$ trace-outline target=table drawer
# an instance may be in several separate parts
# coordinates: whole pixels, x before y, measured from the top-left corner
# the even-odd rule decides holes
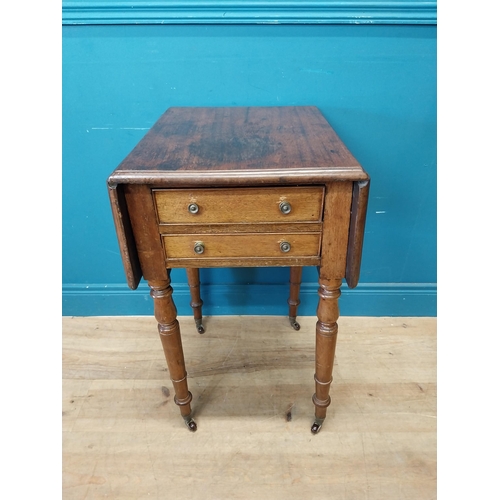
[[[314,257],[319,255],[321,237],[321,233],[290,233],[286,234],[268,233],[248,233],[244,234],[219,234],[215,235],[207,234],[188,234],[163,236],[163,244],[167,259],[195,258],[199,259],[245,257],[259,258],[282,257]]]
[[[156,189],[153,192],[159,224],[208,224],[227,223],[298,222],[317,222],[322,220],[322,213],[324,188],[320,186],[314,187],[244,188],[228,189]]]

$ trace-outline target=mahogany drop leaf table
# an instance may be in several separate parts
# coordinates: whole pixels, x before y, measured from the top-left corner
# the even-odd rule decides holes
[[[192,396],[189,391],[180,331],[170,283],[170,269],[186,268],[197,330],[204,334],[198,269],[210,267],[258,267],[285,266],[291,268],[289,307],[290,324],[296,329],[300,328],[296,320],[302,266],[317,266],[319,274],[315,361],[315,392],[312,398],[315,408],[315,418],[310,431],[317,433],[320,429],[331,401],[329,395],[338,327],[340,286],[344,277],[351,288],[358,284],[370,178],[315,106],[289,107],[173,107],[168,109],[108,178],[108,189],[119,246],[129,287],[136,289],[142,277],[148,282],[154,303],[154,312],[175,394],[175,401],[189,429],[194,431],[197,427],[191,415]]]

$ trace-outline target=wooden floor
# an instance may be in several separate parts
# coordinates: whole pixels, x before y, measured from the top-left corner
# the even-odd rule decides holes
[[[263,499],[309,500],[334,499],[428,500],[436,497],[436,318],[340,318],[331,407],[320,434],[310,434],[314,411],[311,397],[313,392],[315,317],[299,318],[302,329],[294,332],[285,317],[207,317],[205,335],[197,334],[192,318],[179,317],[198,432],[189,433],[173,400],[173,392],[153,317],[63,318],[63,499]]]

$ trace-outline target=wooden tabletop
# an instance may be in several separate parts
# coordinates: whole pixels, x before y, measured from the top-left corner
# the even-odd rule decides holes
[[[312,106],[283,107],[172,107],[165,112],[109,178],[111,184],[127,183],[162,182],[167,178],[171,184],[209,185],[215,183],[248,183],[249,179],[255,182],[303,182],[312,178],[319,182],[331,180],[367,180],[368,176],[331,127],[317,108]]]

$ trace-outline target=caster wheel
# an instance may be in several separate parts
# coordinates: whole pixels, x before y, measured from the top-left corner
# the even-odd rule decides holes
[[[323,421],[323,419],[316,419],[313,424],[311,428],[311,432],[314,434],[318,434],[321,429]]]
[[[185,423],[188,428],[191,432],[195,432],[197,429],[197,425],[193,419],[191,418],[187,418],[186,420],[185,418]]]

